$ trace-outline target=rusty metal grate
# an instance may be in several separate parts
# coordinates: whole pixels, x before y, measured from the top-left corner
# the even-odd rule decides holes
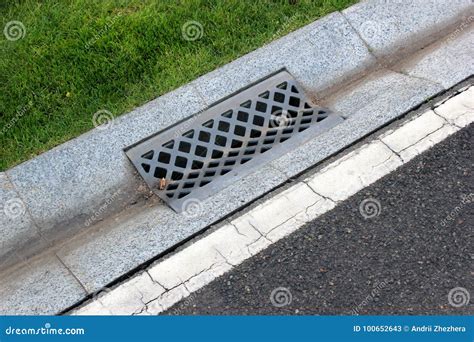
[[[319,133],[342,121],[341,117],[323,108],[312,105],[289,73],[283,71],[239,93],[195,116],[127,150],[127,155],[152,190],[175,210],[181,212],[186,200],[204,199],[247,174],[258,166],[283,154]]]

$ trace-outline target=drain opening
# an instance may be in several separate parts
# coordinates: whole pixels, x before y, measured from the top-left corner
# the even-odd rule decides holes
[[[235,180],[239,179],[256,167],[296,147],[304,141],[300,136],[307,130],[312,130],[313,135],[319,133],[342,121],[342,118],[326,109],[312,105],[291,76],[285,71],[269,78],[208,109],[195,118],[192,127],[186,126],[186,121],[127,150],[126,153],[140,174],[155,193],[177,211],[181,211],[183,202],[188,198],[204,199]],[[250,161],[254,162],[252,168],[245,167]],[[279,150],[269,157],[264,157],[274,150]],[[304,138],[307,140],[312,136],[308,135]]]

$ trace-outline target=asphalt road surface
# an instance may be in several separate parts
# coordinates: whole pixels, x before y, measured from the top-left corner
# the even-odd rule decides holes
[[[474,314],[474,298],[466,305],[466,295],[474,296],[473,241],[474,229],[474,210],[473,145],[474,125],[470,125],[339,205],[334,209],[263,251],[168,310],[166,314],[359,314]],[[364,218],[359,209],[362,200],[373,198],[380,203],[379,216]],[[451,299],[455,306],[451,305],[447,298],[451,290]],[[454,293],[463,287],[468,292]]]

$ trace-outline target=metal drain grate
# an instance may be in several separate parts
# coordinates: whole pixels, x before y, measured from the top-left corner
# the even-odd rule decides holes
[[[186,200],[202,200],[245,175],[258,166],[287,152],[317,134],[328,129],[343,120],[340,116],[330,112],[326,109],[312,105],[291,76],[283,71],[253,86],[193,117],[127,150],[126,153],[152,190],[175,210],[179,212],[185,209]]]

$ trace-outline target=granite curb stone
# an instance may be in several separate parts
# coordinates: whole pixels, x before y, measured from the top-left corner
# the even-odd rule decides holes
[[[463,80],[469,75],[474,75],[474,16],[472,16],[472,22],[469,28],[464,29],[458,36],[451,36],[439,42],[432,47],[421,51],[408,63],[394,67],[411,76],[427,79],[438,83],[447,88]]]
[[[160,203],[144,207],[140,214],[132,216],[117,223],[99,230],[95,230],[84,236],[75,238],[68,242],[58,251],[58,255],[87,289],[91,293],[106,285],[112,280],[127,272],[180,242],[199,232],[214,222],[279,185],[286,179],[284,174],[268,166],[263,166],[261,170],[224,189],[216,195],[201,203],[201,209],[194,215],[178,214],[168,207]]]
[[[0,269],[5,268],[21,261],[35,252],[48,246],[47,242],[38,234],[38,229],[32,219],[23,200],[19,195],[10,181],[6,173],[2,172],[0,175],[0,201],[1,205],[0,210]],[[27,246],[28,250],[26,251],[21,248]]]
[[[374,38],[373,45],[379,49],[388,49],[405,41],[407,35],[425,38],[425,32],[459,19],[461,13],[470,7],[470,2],[465,0],[455,0],[451,6],[441,6],[437,0],[431,0],[425,12],[417,12],[416,16],[419,26],[408,26],[403,30],[392,27],[393,19],[408,23],[414,17],[406,15],[406,9],[395,12],[400,6],[398,1],[388,3],[379,0],[361,2],[341,13],[335,12],[226,65],[113,121],[110,127],[104,130],[96,129],[53,149],[6,172],[28,209],[42,236],[51,244],[86,230],[91,225],[119,212],[147,197],[149,192],[145,184],[138,176],[123,152],[124,148],[153,134],[204,109],[210,104],[282,68],[286,68],[306,89],[312,97],[318,100],[326,90],[348,83],[375,66],[376,60],[352,27],[358,28],[358,24],[370,15],[372,19],[381,21],[387,26],[386,39],[381,43]],[[423,7],[419,1],[410,1],[410,6]],[[438,22],[431,19],[436,15],[440,15]]]
[[[371,0],[358,3],[342,11],[342,13],[367,44],[374,55],[380,58],[388,58],[388,60],[399,59],[403,56],[412,53],[418,49],[431,43],[446,34],[445,29],[455,29],[459,22],[466,20],[474,13],[474,5],[471,0],[409,0],[403,1]]]
[[[414,78],[387,70],[381,70],[373,75],[348,89],[341,92],[332,99],[328,99],[326,105],[340,113],[348,113],[347,120],[330,130],[314,138],[306,144],[299,147],[293,151],[271,162],[271,166],[283,171],[287,177],[293,177],[351,144],[381,127],[410,109],[414,106],[435,95],[444,89],[438,85],[424,80]]]
[[[0,278],[0,297],[2,300],[0,307],[0,315],[52,315],[56,314],[64,308],[72,305],[87,294],[81,285],[63,265],[55,255],[51,254],[46,257],[39,260],[25,262],[6,277]]]
[[[19,223],[0,218],[6,234],[2,243],[2,251],[23,247],[16,244],[23,236],[32,241],[39,235],[46,244],[61,242],[53,269],[59,274],[64,271],[73,272],[75,285],[64,284],[75,293],[54,310],[64,309],[78,293],[92,293],[143,263],[232,213],[310,167],[391,121],[424,101],[472,74],[472,70],[459,63],[451,63],[452,75],[432,77],[428,74],[440,68],[444,45],[428,51],[415,63],[400,69],[404,74],[385,69],[363,76],[380,64],[373,56],[394,58],[394,53],[407,53],[438,38],[468,13],[472,5],[467,0],[456,0],[448,11],[437,0],[409,1],[407,8],[417,9],[416,14],[407,14],[400,1],[371,0],[360,3],[340,13],[336,12],[236,60],[182,87],[160,97],[114,120],[108,129],[95,129],[1,174],[0,198],[2,202],[10,196],[4,189],[15,189],[31,216],[24,216]],[[123,152],[124,148],[197,113],[219,100],[282,68],[286,68],[304,87],[313,99],[344,115],[347,119],[338,126],[263,167],[249,176],[208,199],[203,205],[211,210],[194,217],[178,215],[166,206],[152,198],[144,201],[151,194]],[[387,38],[380,42],[376,36],[368,39],[360,31],[362,24],[369,19],[381,23],[379,28]],[[470,44],[467,30],[450,41],[448,45],[463,49]],[[28,289],[14,294],[8,302],[20,312],[25,309],[13,303],[33,294]],[[410,36],[417,41],[407,50],[400,49],[401,44],[411,44]],[[420,21],[418,27],[408,23],[414,16]],[[41,294],[35,293],[39,297],[31,300],[31,306],[40,303]],[[77,278],[86,289],[76,290]],[[393,25],[393,20],[401,20],[402,26]],[[27,276],[16,272],[19,280]],[[114,217],[122,212],[129,216]],[[0,272],[3,259],[0,254]],[[390,13],[397,19],[387,18]],[[25,282],[33,286],[34,280]],[[461,53],[463,61],[469,60]]]

